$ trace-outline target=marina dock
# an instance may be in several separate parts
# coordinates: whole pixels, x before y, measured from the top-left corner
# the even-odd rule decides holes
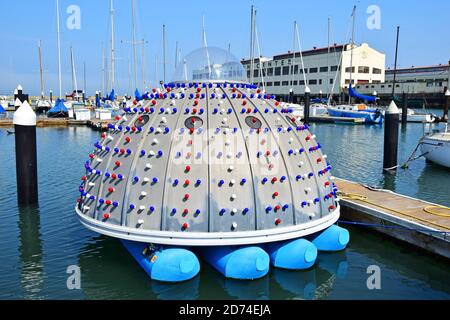
[[[97,119],[89,120],[79,120],[63,118],[37,118],[37,127],[56,127],[79,126],[87,126],[92,128],[96,130],[106,130],[109,123],[111,123],[115,120],[111,119],[112,120],[101,120]],[[0,127],[13,127],[13,119],[9,118],[4,119],[0,119]]]
[[[340,191],[341,220],[360,225],[364,225],[379,232],[421,248],[425,250],[446,258],[450,258],[450,209],[436,204],[401,195],[388,190],[377,189],[357,183],[341,179],[336,179],[336,184]]]

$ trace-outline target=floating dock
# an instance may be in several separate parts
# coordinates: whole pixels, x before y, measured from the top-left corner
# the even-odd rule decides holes
[[[387,235],[448,259],[450,258],[450,208],[398,194],[388,190],[377,189],[357,183],[337,178],[335,182],[340,191],[341,220],[352,222],[363,225]]]
[[[66,118],[37,118],[37,127],[59,127],[64,126],[62,127],[71,126],[88,126],[94,129],[99,130],[105,130],[108,128],[108,124],[112,123],[116,120],[101,120],[97,119],[89,120],[78,120]],[[13,127],[13,120],[9,118],[0,119],[0,127]]]

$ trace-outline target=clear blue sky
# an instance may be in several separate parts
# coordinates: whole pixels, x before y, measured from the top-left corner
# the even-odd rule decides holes
[[[279,0],[177,1],[136,0],[137,12],[137,39],[145,38],[148,42],[145,46],[145,71],[147,83],[155,80],[155,56],[159,57],[158,74],[162,77],[162,23],[167,25],[167,79],[171,78],[175,56],[175,42],[178,41],[183,55],[201,45],[201,16],[205,16],[208,45],[226,48],[230,42],[232,53],[240,59],[249,55],[250,5],[256,5],[258,18],[258,31],[263,55],[268,56],[292,49],[292,27],[294,19],[299,22],[303,49],[327,46],[327,18],[332,17],[333,42],[344,43],[353,5],[358,4],[356,34],[355,39],[357,43],[366,42],[379,51],[386,53],[386,66],[393,66],[394,60],[396,25],[401,27],[399,62],[400,67],[447,63],[450,59],[449,19],[450,2],[446,0],[410,1],[370,0],[353,1],[347,0],[321,0],[313,1]],[[16,0],[12,1],[0,0],[0,10],[2,14],[0,33],[0,94],[10,94],[19,82],[27,92],[36,95],[39,91],[39,71],[37,47],[38,40],[42,40],[45,88],[57,93],[56,0]],[[60,0],[62,54],[63,93],[71,90],[70,45],[74,47],[79,88],[83,88],[83,62],[86,62],[88,94],[102,87],[101,52],[102,41],[107,47],[109,36],[109,0]],[[131,40],[131,0],[115,0],[116,18],[117,93],[130,91],[128,71],[131,47],[125,42]],[[71,5],[78,5],[81,10],[81,30],[66,29],[67,8]],[[366,11],[370,5],[378,5],[381,11],[381,29],[369,30],[365,24],[369,16]],[[139,71],[141,50],[138,46]],[[142,76],[138,73],[139,83]]]

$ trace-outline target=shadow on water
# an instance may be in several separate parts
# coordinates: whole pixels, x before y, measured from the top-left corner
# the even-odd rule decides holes
[[[26,299],[40,299],[40,293],[44,286],[44,269],[42,259],[43,249],[40,228],[40,211],[38,207],[19,207],[19,218],[18,222],[19,232],[19,240],[20,240],[18,248],[20,260],[20,273],[21,285],[23,292],[23,297]]]
[[[347,226],[351,234],[352,238],[349,246],[346,251],[352,255],[351,266],[357,266],[367,268],[370,264],[377,265],[380,267],[385,287],[390,286],[389,290],[400,298],[406,298],[425,299],[427,298],[421,290],[434,291],[437,297],[441,297],[450,298],[450,282],[448,265],[448,261],[428,253],[415,247],[396,240],[389,237],[380,237],[378,233],[362,227]],[[406,230],[401,232],[411,232]]]

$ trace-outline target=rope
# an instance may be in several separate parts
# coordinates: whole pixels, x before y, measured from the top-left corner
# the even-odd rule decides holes
[[[398,229],[408,231],[426,232],[435,233],[446,234],[450,234],[450,232],[444,231],[433,230],[416,228],[411,228],[400,226],[395,226],[380,224],[376,224],[360,222],[350,221],[338,220],[338,223],[342,224],[355,225],[370,227],[379,227],[389,229]]]
[[[433,211],[431,210],[437,208],[437,209],[441,209],[445,210],[450,211],[450,208],[445,206],[435,205],[431,205],[426,207],[422,209],[429,214],[430,214],[443,217],[450,217],[450,214],[445,214]]]
[[[450,230],[450,228],[441,224],[429,221],[404,212],[381,205],[372,201],[367,197],[359,194],[353,193],[346,193],[341,191],[338,192],[338,196],[343,199],[354,200],[360,201],[389,211],[397,213],[404,216],[429,224],[448,230]],[[422,209],[428,214],[442,216],[442,214],[437,214],[428,209],[434,207],[445,208],[446,210],[450,210],[450,208],[445,207],[441,206],[429,206]],[[446,216],[450,218],[450,215]]]

